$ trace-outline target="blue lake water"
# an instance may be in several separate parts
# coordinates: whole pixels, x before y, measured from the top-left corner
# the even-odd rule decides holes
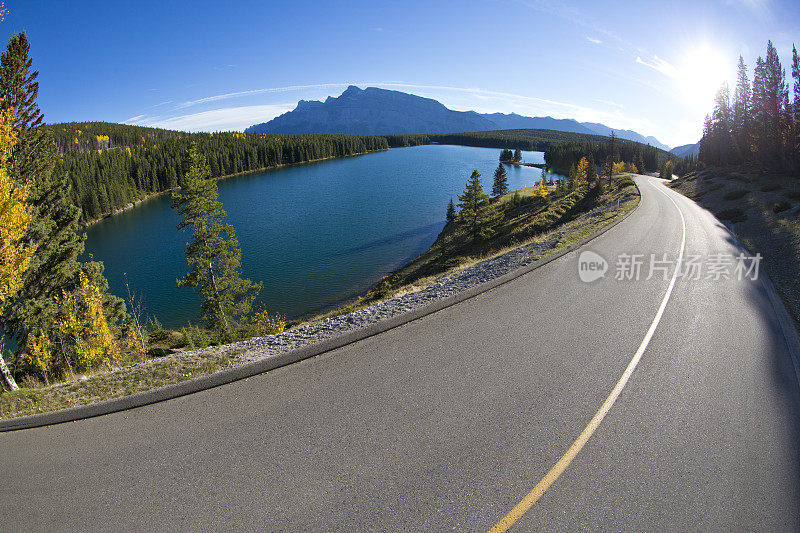
[[[264,283],[259,299],[268,309],[293,319],[329,309],[366,291],[380,279],[427,249],[444,226],[446,205],[451,196],[455,202],[474,168],[482,174],[485,191],[490,190],[500,150],[446,145],[431,145],[405,148],[283,168],[219,180],[220,199],[242,247],[243,276]],[[111,293],[125,297],[125,273],[132,289],[142,297],[146,315],[157,317],[167,327],[178,327],[197,320],[199,300],[191,288],[177,289],[176,280],[188,271],[184,255],[188,235],[175,229],[179,219],[166,194],[91,226],[87,231],[86,251],[96,259],[104,262]],[[542,172],[539,168],[506,166],[511,190],[536,184]],[[543,162],[542,152],[524,152],[525,162]]]

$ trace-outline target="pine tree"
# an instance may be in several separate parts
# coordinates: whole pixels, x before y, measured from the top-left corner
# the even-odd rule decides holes
[[[451,198],[448,204],[446,212],[446,219],[448,223],[452,222],[456,219],[456,215],[457,215],[452,197]]]
[[[513,160],[513,161],[517,162],[521,162],[522,158],[521,150],[518,148],[514,151]]]
[[[250,311],[253,301],[261,288],[261,283],[253,284],[250,280],[241,278],[241,252],[233,227],[223,222],[227,216],[218,200],[217,184],[211,177],[211,171],[205,158],[194,143],[189,150],[189,169],[180,184],[180,190],[172,194],[173,206],[183,217],[177,228],[191,231],[191,241],[187,244],[186,257],[190,270],[184,278],[178,281],[178,287],[195,287],[202,297],[201,318],[211,328],[221,333],[224,340],[231,340],[234,335],[234,329]]]
[[[751,94],[751,112],[754,119],[759,122],[761,121],[761,116],[764,112],[765,106],[765,69],[765,64],[763,58],[759,56],[756,61],[754,72],[753,84]]]
[[[578,171],[575,163],[572,163],[568,175],[567,181],[567,185],[569,189],[575,189],[578,184]]]
[[[795,46],[793,44],[792,70],[793,84],[793,119],[797,129],[800,125],[800,60]]]
[[[22,289],[14,303],[7,308],[2,319],[4,330],[14,339],[21,351],[27,346],[29,336],[43,333],[50,338],[57,326],[57,308],[56,297],[63,292],[72,290],[77,285],[80,266],[76,258],[84,251],[84,237],[78,233],[79,209],[69,201],[71,193],[70,182],[66,174],[53,175],[54,144],[43,127],[43,117],[36,102],[38,92],[37,71],[33,71],[26,33],[11,36],[6,50],[0,57],[0,95],[5,105],[13,110],[15,116],[14,129],[19,135],[9,161],[9,173],[16,183],[30,185],[27,204],[32,220],[27,229],[24,241],[37,247],[25,276]]]
[[[594,159],[594,155],[590,152],[587,159],[586,176],[587,183],[591,184],[597,177],[597,166]]]
[[[744,162],[749,156],[750,141],[749,136],[750,94],[750,83],[748,77],[747,68],[741,55],[738,63],[737,82],[734,94],[732,109],[732,117],[733,141],[739,162]]]
[[[634,158],[634,164],[637,170],[637,173],[645,173],[645,168],[642,150],[641,147],[638,147]]]
[[[668,160],[662,166],[660,173],[660,179],[670,180],[672,179],[674,167],[673,162]]]
[[[725,81],[717,93],[715,100],[715,104],[711,119],[711,130],[713,139],[716,146],[716,156],[719,162],[728,162],[730,158],[732,150],[731,128],[732,118],[732,111],[730,106],[729,91],[727,83]]]
[[[500,163],[494,173],[494,180],[492,190],[492,196],[496,198],[500,197],[508,192],[508,182],[505,168],[503,167],[502,163]]]
[[[621,158],[619,147],[619,143],[617,142],[617,138],[613,130],[608,141],[607,149],[608,155],[611,159],[612,163],[619,162]]]
[[[800,60],[795,46],[793,44],[792,67],[793,89],[792,116],[792,122],[791,129],[794,133],[792,141],[793,145],[791,150],[794,170],[800,167]]]
[[[766,120],[766,129],[768,144],[768,149],[774,165],[779,164],[778,158],[783,154],[783,133],[785,129],[785,120],[786,104],[788,100],[788,93],[785,82],[785,72],[780,62],[777,51],[771,41],[768,41],[766,57],[764,63],[764,113]]]
[[[474,170],[466,184],[463,194],[458,195],[460,211],[459,215],[460,219],[466,224],[474,242],[481,238],[488,238],[492,232],[490,226],[493,219],[488,202],[489,198],[484,192],[482,185],[481,176],[477,170]]]

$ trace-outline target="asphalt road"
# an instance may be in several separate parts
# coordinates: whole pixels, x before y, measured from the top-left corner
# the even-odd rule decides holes
[[[47,427],[0,434],[0,528],[61,531],[241,530],[280,531],[486,531],[516,505],[547,473],[578,437],[614,388],[651,327],[670,284],[672,272],[646,279],[651,254],[676,262],[685,236],[684,261],[698,254],[706,267],[712,254],[739,254],[726,231],[710,214],[651,178],[640,177],[641,205],[627,220],[585,246],[609,261],[606,277],[587,284],[579,279],[577,251],[482,295],[353,345],[252,378],[169,401],[101,417]],[[758,281],[705,279],[705,269],[699,279],[678,277],[651,340],[617,400],[575,459],[513,527],[514,531],[800,531],[800,393],[788,349],[763,286]],[[620,254],[644,254],[640,280],[614,279]]]

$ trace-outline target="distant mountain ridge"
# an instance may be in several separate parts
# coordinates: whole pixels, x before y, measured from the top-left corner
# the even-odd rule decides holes
[[[699,150],[700,142],[696,142],[698,143],[683,145],[674,148],[669,152],[679,157],[685,157],[692,156],[697,157],[699,154]]]
[[[569,132],[610,136],[612,131],[617,137],[652,145],[665,150],[670,148],[651,136],[646,137],[632,130],[617,130],[598,123],[581,123],[573,119],[557,119],[550,117],[526,117],[515,113],[507,114],[500,113],[482,114],[472,111],[452,111],[436,100],[398,91],[369,87],[363,90],[351,85],[338,97],[328,97],[324,102],[300,100],[296,108],[269,121],[251,126],[245,132],[275,133],[280,134],[325,133],[354,134],[359,135],[455,133],[512,129],[545,129]]]

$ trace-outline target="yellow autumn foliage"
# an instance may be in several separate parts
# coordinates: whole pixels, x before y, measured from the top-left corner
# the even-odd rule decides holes
[[[119,349],[105,317],[102,302],[100,291],[96,284],[92,283],[82,271],[79,278],[81,283],[79,291],[83,300],[83,333],[77,340],[77,347],[78,363],[82,366],[89,368],[108,364],[119,355]]]
[[[59,312],[58,330],[53,332],[54,338],[49,339],[42,333],[29,340],[22,358],[28,367],[39,372],[46,380],[49,371],[58,372],[65,362],[71,369],[74,362],[80,369],[96,368],[104,365],[108,366],[120,354],[119,347],[106,319],[102,304],[102,295],[98,287],[82,271],[79,278],[80,284],[76,291],[55,298]]]
[[[615,162],[612,166],[612,175],[615,175],[623,173],[626,171],[626,164],[623,162]]]
[[[548,196],[549,192],[547,187],[544,176],[535,187],[533,193],[533,197],[540,197],[544,198]]]
[[[4,306],[22,287],[25,272],[36,246],[20,242],[32,217],[25,204],[29,188],[28,184],[16,184],[8,174],[7,165],[12,150],[17,140],[17,133],[13,128],[14,112],[11,108],[0,112],[0,307]]]
[[[588,184],[589,161],[584,157],[579,161],[576,169],[577,185],[584,185]]]
[[[50,347],[50,342],[44,332],[40,331],[29,340],[27,347],[28,351],[22,354],[22,358],[26,365],[39,371],[47,381],[47,373],[52,368],[53,359]]]
[[[273,317],[269,315],[268,310],[262,309],[253,315],[252,321],[256,334],[261,336],[278,334],[284,331],[286,323],[285,318],[279,315]]]

